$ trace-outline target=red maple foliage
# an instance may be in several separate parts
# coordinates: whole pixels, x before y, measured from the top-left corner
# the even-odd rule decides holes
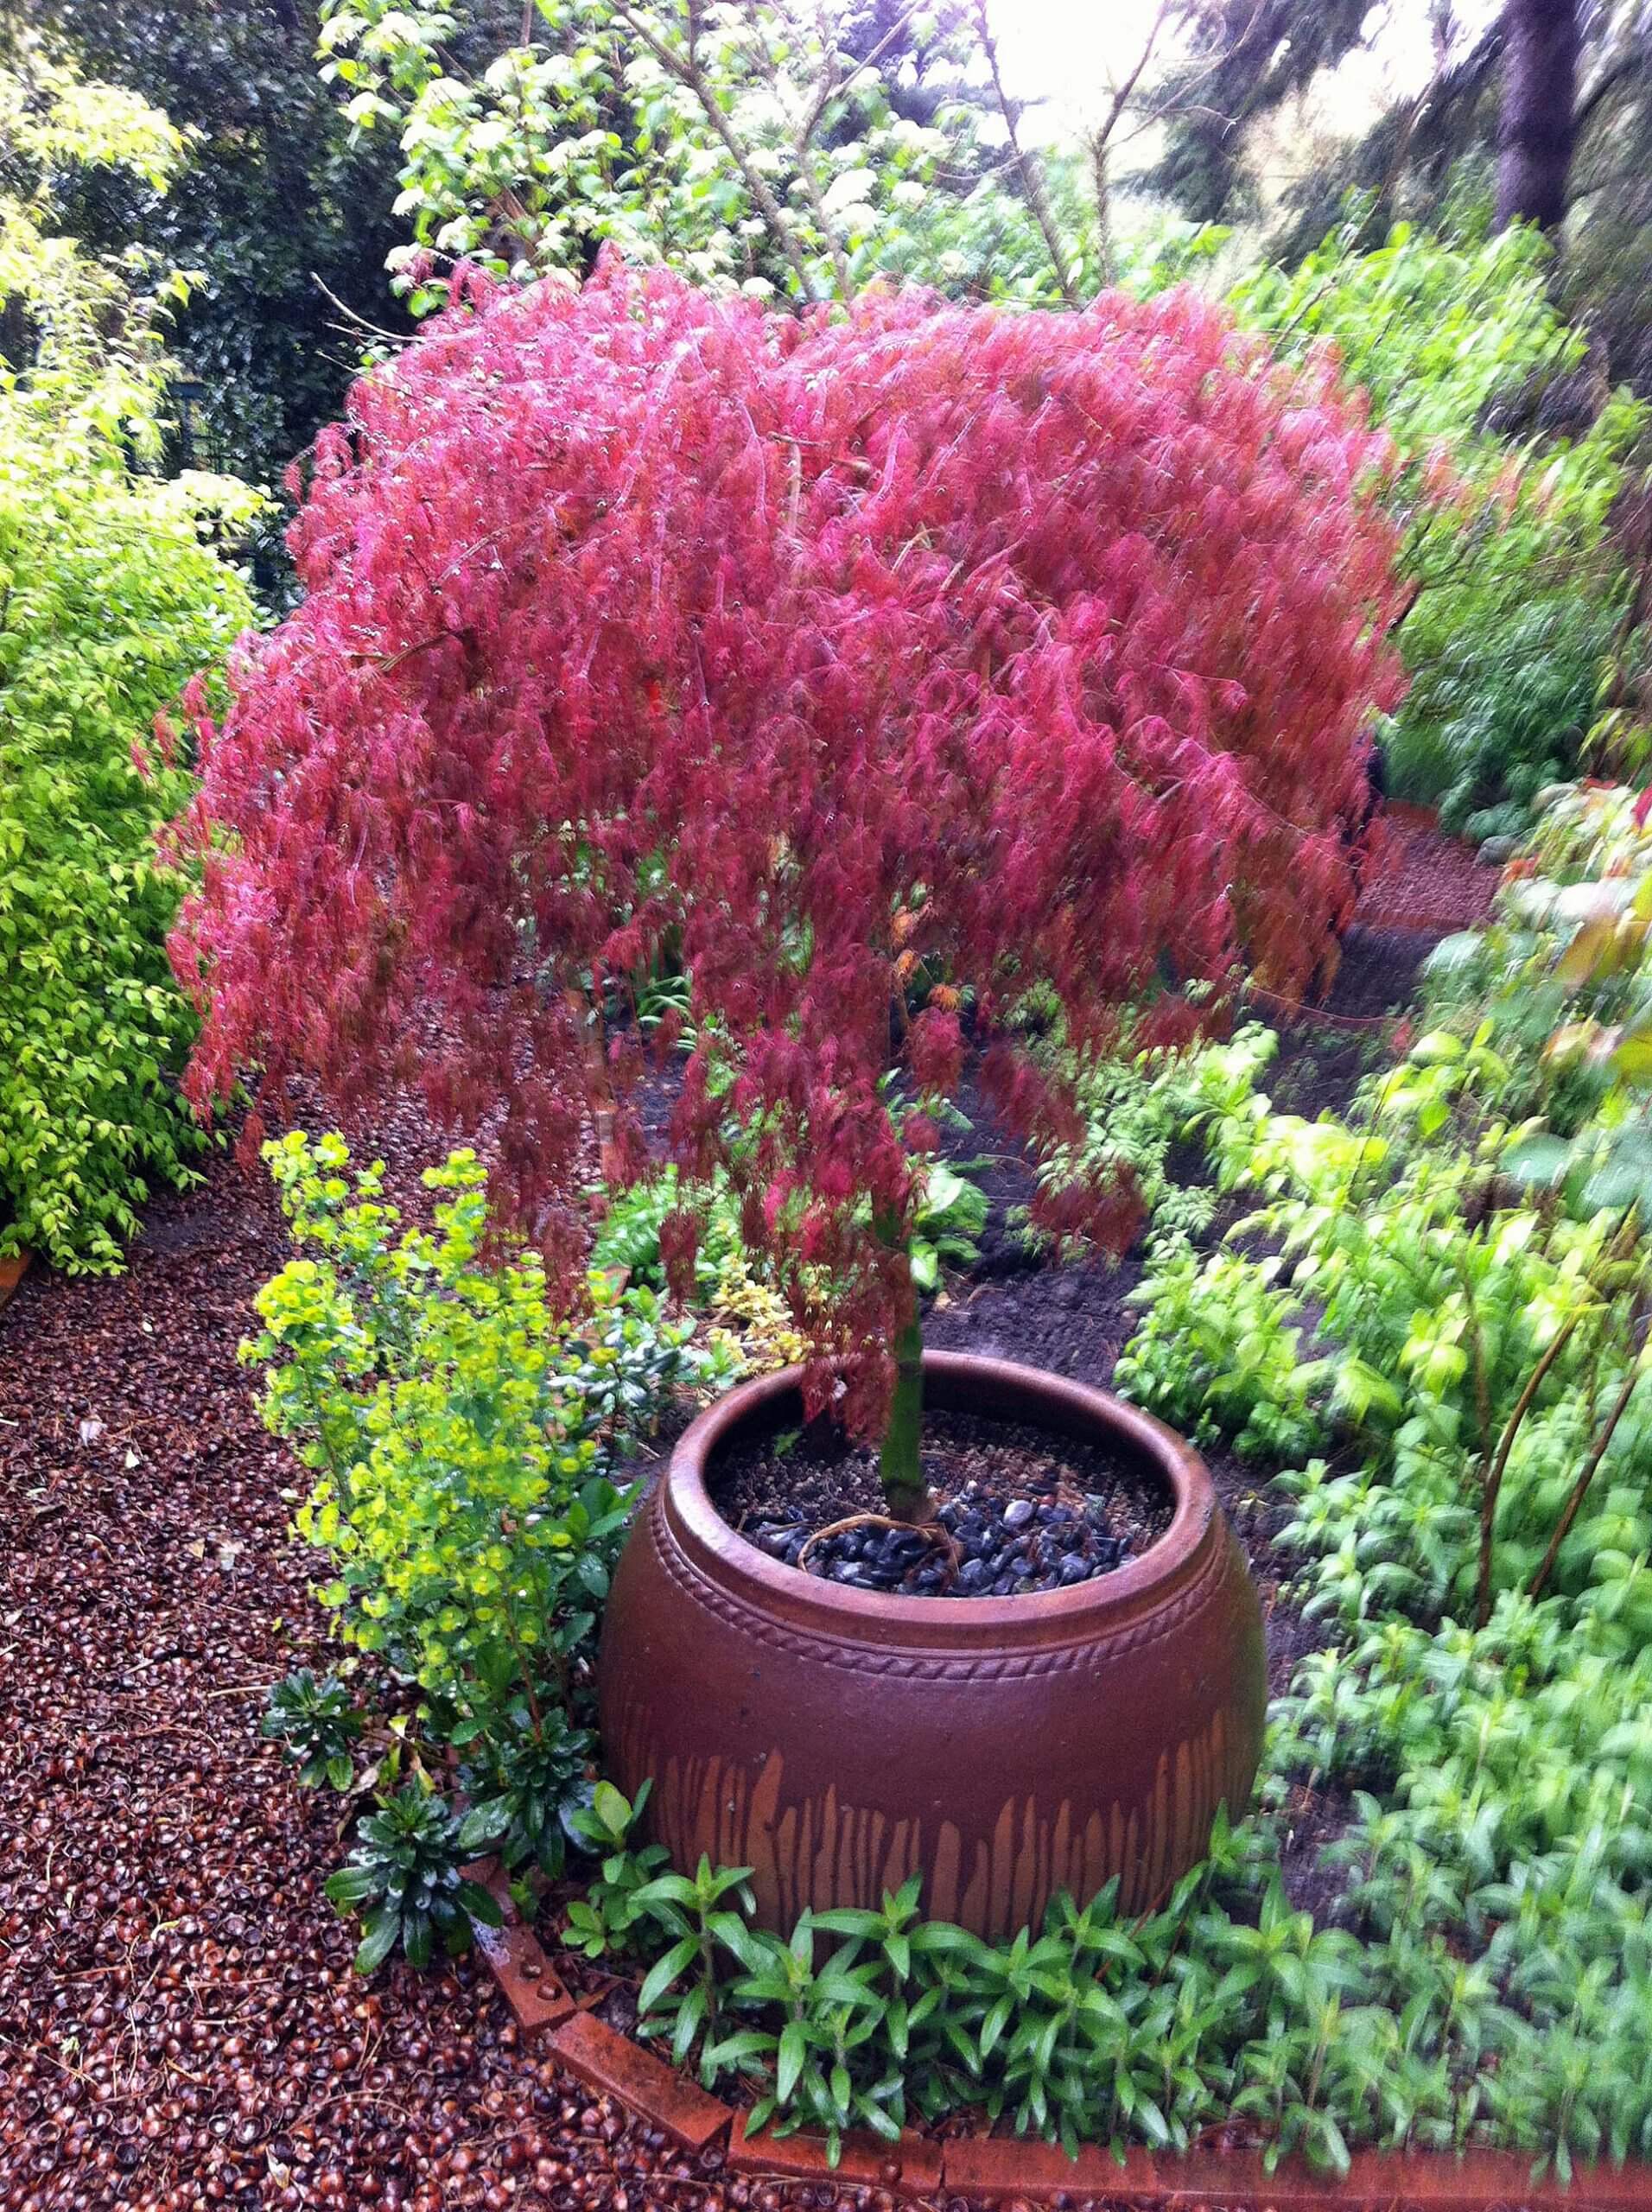
[[[1376,502],[1388,457],[1326,363],[1287,374],[1196,296],[1105,296],[1082,315],[1017,314],[887,293],[799,323],[607,260],[582,289],[458,284],[453,311],[353,393],[347,425],[323,436],[291,542],[307,597],[277,631],[242,648],[224,726],[200,725],[200,796],[181,831],[206,868],[174,946],[206,1018],[187,1088],[204,1110],[252,1066],[267,1102],[308,1069],[344,1102],[410,1073],[457,1125],[496,1115],[499,1192],[571,1289],[584,1253],[581,1145],[596,1111],[620,1176],[641,1165],[636,1027],[600,1018],[664,950],[686,966],[696,1034],[670,1138],[690,1175],[724,1160],[811,1340],[848,1360],[850,1415],[864,1431],[887,1400],[893,1339],[913,1308],[903,1243],[933,1131],[919,1114],[892,1119],[879,1087],[893,1056],[914,1098],[956,1082],[963,993],[984,1027],[1037,978],[1054,986],[1076,1046],[1104,1044],[1122,1004],[1150,1000],[1167,1033],[1191,1019],[1177,979],[1230,980],[1242,959],[1284,991],[1306,984],[1350,905],[1370,715],[1396,696],[1391,534]],[[1010,1044],[987,1058],[998,1099],[1037,1138],[1069,1130],[1071,1106]],[[1060,1200],[1061,1226],[1127,1231],[1128,1199],[1115,1188]]]

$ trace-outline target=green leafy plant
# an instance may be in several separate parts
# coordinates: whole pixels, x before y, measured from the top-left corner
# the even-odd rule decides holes
[[[753,1910],[748,1867],[714,1868],[703,1853],[692,1879],[676,1872],[661,1872],[637,1891],[633,1904],[661,1926],[670,1944],[646,1974],[637,1999],[645,2034],[670,2033],[673,2062],[682,2064],[702,2033],[714,2029],[720,2012],[719,1946],[740,1956],[746,1953],[747,1929],[735,1906]]]
[[[1038,1164],[1039,1180],[1049,1191],[1107,1173],[1126,1179],[1160,1237],[1178,1234],[1192,1240],[1208,1230],[1216,1211],[1216,1194],[1207,1183],[1179,1181],[1172,1172],[1172,1156],[1179,1141],[1192,1139],[1213,1123],[1244,1112],[1255,1093],[1257,1077],[1278,1048],[1273,1031],[1249,1023],[1223,1044],[1208,1043],[1179,1050],[1160,1046],[1139,1049],[1128,1032],[1112,1053],[1094,1058],[1075,1069],[1077,1099],[1086,1129],[1081,1145],[1058,1149]]]
[[[568,1906],[566,1940],[590,1960],[630,1949],[637,1923],[649,1921],[648,1908],[638,1903],[641,1893],[669,1866],[669,1854],[663,1845],[641,1843],[637,1834],[652,1786],[645,1779],[630,1801],[609,1782],[598,1781],[588,1802],[574,1811],[569,1825],[582,1850],[598,1856],[598,1870],[582,1894]]]
[[[1521,999],[1487,944],[1435,987],[1435,1021],[1365,1084],[1345,1116],[1281,1114],[1244,1066],[1176,1063],[1179,1103],[1141,1105],[1149,1163],[1171,1131],[1198,1130],[1217,1188],[1252,1203],[1223,1245],[1203,1255],[1161,1233],[1143,1284],[1144,1318],[1122,1371],[1186,1424],[1236,1434],[1277,1476],[1292,1599],[1329,1629],[1273,1710],[1258,1820],[1215,1823],[1209,1859],[1145,1919],[1121,1920],[1112,1890],[998,1946],[922,1916],[918,1878],[873,1910],[819,1914],[781,1939],[751,1929],[738,1869],[661,1878],[632,1849],[631,1809],[617,1798],[585,1832],[603,1847],[602,1907],[569,1929],[597,1936],[612,1911],[647,1974],[645,2021],[708,2082],[743,2077],[771,2125],[880,2131],[967,2110],[1052,2141],[1181,2146],[1236,2116],[1278,2159],[1342,2171],[1359,2143],[1400,2150],[1514,2145],[1565,2173],[1588,2159],[1640,2155],[1652,2141],[1652,1961],[1645,1899],[1652,1846],[1652,1500],[1642,1471],[1652,1447],[1638,1202],[1600,1208],[1516,1166],[1553,1065],[1520,1027]],[[1346,1885],[1333,1926],[1293,1902],[1280,1852],[1304,1804],[1342,1821],[1327,1856]],[[1547,824],[1545,864],[1592,879],[1623,836],[1626,801]],[[1584,917],[1522,921],[1521,977],[1563,963]],[[1604,1014],[1622,972],[1590,952],[1560,987]],[[1579,1109],[1571,1137],[1638,1108],[1626,1076]],[[1131,1112],[1163,1073],[1137,1066],[1096,1086]]]
[[[317,1787],[324,1779],[336,1790],[348,1790],[354,1778],[353,1748],[365,1726],[365,1718],[353,1704],[348,1687],[334,1675],[318,1678],[309,1668],[295,1671],[272,1689],[261,1725],[261,1735],[281,1744],[285,1757],[298,1766],[297,1780],[306,1787]]]
[[[397,149],[381,139],[350,148],[332,95],[314,73],[315,0],[270,10],[260,0],[170,0],[163,10],[140,0],[111,0],[92,10],[73,0],[36,0],[0,22],[0,46],[26,42],[32,35],[105,85],[132,88],[167,113],[185,143],[180,186],[160,197],[145,183],[100,177],[90,191],[64,181],[65,226],[89,241],[130,234],[198,279],[168,336],[180,375],[167,444],[181,466],[224,467],[252,482],[271,485],[339,408],[353,365],[351,344],[335,344],[340,311],[383,327],[398,318],[385,295],[382,260],[403,232],[392,211]],[[273,579],[282,574],[274,512],[264,519],[259,567]]]
[[[537,1255],[491,1243],[483,1172],[473,1155],[459,1153],[424,1179],[437,1197],[430,1230],[403,1230],[375,1166],[353,1175],[342,1139],[292,1134],[265,1148],[300,1254],[257,1294],[260,1331],[243,1355],[268,1370],[264,1414],[317,1478],[296,1523],[334,1569],[321,1593],[345,1639],[416,1686],[422,1732],[463,1752],[469,1787],[509,1863],[559,1872],[570,1821],[588,1796],[591,1745],[585,1727],[596,1624],[628,1513],[613,1478],[677,1387],[697,1371],[684,1329],[664,1322],[655,1294],[593,1275],[584,1313],[556,1318]]]
[[[340,1915],[359,1914],[365,1929],[354,1963],[364,1974],[378,1967],[398,1944],[410,1964],[422,1967],[429,1963],[438,1942],[447,1955],[458,1955],[470,1948],[475,1926],[499,1927],[502,1921],[502,1909],[486,1889],[463,1876],[461,1870],[488,1837],[488,1822],[478,1814],[458,1816],[441,1796],[416,1779],[406,1784],[359,1822],[358,1843],[347,1863],[327,1878],[327,1895]]]
[[[154,1179],[183,1185],[202,1141],[175,1092],[195,1023],[169,972],[165,944],[185,880],[156,852],[156,832],[189,801],[190,737],[151,739],[156,720],[201,666],[217,664],[252,611],[241,575],[219,549],[253,517],[257,495],[223,479],[159,479],[168,370],[157,321],[189,288],[137,251],[97,259],[54,231],[54,189],[67,175],[126,174],[162,191],[178,170],[182,143],[163,116],[120,88],[88,83],[35,54],[22,73],[0,69],[0,331],[10,351],[0,357],[0,1255],[31,1248],[70,1271],[115,1268]]]
[[[658,1172],[615,1193],[602,1192],[603,1210],[593,1245],[592,1267],[607,1271],[624,1270],[631,1280],[663,1291],[666,1274],[661,1252],[662,1227],[684,1201],[676,1166],[669,1163]],[[696,1245],[695,1284],[696,1301],[712,1295],[724,1263],[744,1255],[737,1206],[722,1184],[709,1193],[702,1232]]]
[[[1278,1264],[1222,1251],[1202,1262],[1191,1247],[1179,1240],[1158,1249],[1151,1272],[1130,1297],[1146,1313],[1115,1372],[1119,1389],[1200,1439],[1227,1433],[1242,1454],[1290,1460],[1312,1452],[1325,1441],[1324,1418],[1315,1402],[1315,1386],[1325,1369],[1302,1357],[1303,1314],[1299,1303],[1277,1285]]]
[[[1107,2141],[1121,2160],[1130,2140],[1183,2147],[1238,2094],[1273,2132],[1276,2156],[1287,2140],[1322,2166],[1346,2166],[1348,2134],[1367,2132],[1373,2084],[1395,2056],[1397,2039],[1347,2013],[1356,2050],[1337,2050],[1341,1998],[1369,1994],[1375,1980],[1357,1942],[1287,1907],[1266,1836],[1217,1821],[1209,1862],[1184,1878],[1161,1910],[1143,1920],[1121,1917],[1115,1884],[1081,1910],[1065,1897],[1054,1899],[1041,1927],[995,1947],[951,1924],[923,1919],[916,1875],[876,1909],[804,1914],[785,1938],[753,1928],[742,1870],[701,1867],[693,1881],[675,1875],[637,1889],[633,1936],[652,1964],[638,1992],[645,2033],[669,2037],[678,2063],[694,2056],[707,2084],[738,2075],[757,2089],[748,2126],[822,2132],[835,2163],[851,2126],[891,2139],[917,2114],[933,2121],[967,2107],[1076,2151],[1083,2140]]]
[[[901,2076],[898,2069],[874,2084],[858,2086],[850,2069],[879,2031],[880,1997],[873,1985],[875,1963],[856,1963],[854,1947],[843,1944],[816,1965],[816,1919],[804,1913],[786,1943],[744,1930],[729,1945],[748,1968],[732,1986],[735,2003],[772,2009],[777,2024],[771,2029],[746,2026],[707,2044],[702,2065],[714,2078],[724,2070],[772,2066],[772,2088],[753,2106],[748,2125],[755,2129],[773,2121],[778,2136],[810,2125],[824,2133],[830,2162],[838,2162],[844,2131],[858,2124],[892,2141],[899,2136],[899,2122],[889,2107],[900,2095]]]
[[[202,800],[181,834],[212,862],[173,944],[206,1015],[188,1084],[203,1110],[245,1076],[273,1106],[299,1065],[346,1096],[396,1064],[415,1005],[429,1016],[416,1074],[442,1109],[496,1118],[492,1186],[577,1297],[588,1109],[617,1181],[646,1169],[639,1039],[608,1031],[610,993],[680,958],[696,1029],[667,1141],[690,1187],[721,1167],[808,1351],[805,1402],[880,1446],[886,1499],[906,1518],[933,1510],[921,1457],[922,1338],[910,1245],[937,1134],[929,1107],[962,1081],[967,1004],[988,1010],[1049,982],[1076,1039],[1093,1045],[1146,999],[1152,1036],[1186,1035],[1224,1010],[1183,988],[1253,958],[1274,988],[1307,981],[1349,904],[1369,713],[1392,695],[1393,532],[1377,508],[1388,454],[1329,373],[1261,374],[1263,353],[1185,291],[1145,303],[1113,292],[1093,316],[994,315],[883,290],[788,339],[762,313],[605,256],[581,288],[473,286],[466,312],[363,384],[352,405],[372,439],[327,438],[296,531],[310,594],[268,644],[236,667],[236,702],[209,748]],[[875,391],[881,439],[950,410],[966,442],[947,462],[955,543],[918,563],[941,448],[889,504],[865,473],[863,394]],[[1145,684],[1122,745],[1102,692],[1068,683],[1064,624],[1118,622],[1110,577],[1119,560],[1145,581],[1107,690]],[[1065,1089],[1004,1033],[983,1056],[983,1077],[1034,1145],[1071,1128]],[[487,880],[461,892],[483,858],[429,763],[489,747]],[[409,544],[424,544],[445,576],[441,629],[410,651],[400,579]],[[1063,1193],[1063,1226],[1127,1242],[1130,1203],[1110,1184]],[[690,1288],[698,1191],[669,1218],[672,1280]],[[333,805],[297,798],[311,774],[366,827],[363,858],[332,835]],[[546,737],[530,772],[516,773],[520,715],[541,713]],[[979,737],[934,755],[918,804],[912,776],[944,723]],[[1071,376],[1085,382],[1084,405],[1045,413],[1042,391]],[[1054,577],[1066,614],[1026,626],[1013,606],[1048,607]],[[448,728],[462,696],[492,734]],[[1001,898],[977,860],[987,849],[1006,856]],[[918,693],[886,681],[896,664],[925,671]],[[866,549],[845,588],[842,528]],[[462,692],[448,677],[452,649],[472,654]],[[594,702],[589,730],[565,719],[573,697]],[[1047,435],[1069,458],[1021,461]],[[1064,776],[1083,806],[1052,803]]]
[[[1440,803],[1446,824],[1484,836],[1519,830],[1538,791],[1576,768],[1593,715],[1600,663],[1617,630],[1630,582],[1607,525],[1646,415],[1626,392],[1611,397],[1585,435],[1573,442],[1512,435],[1496,429],[1497,412],[1579,368],[1585,353],[1585,334],[1562,322],[1548,297],[1546,245],[1534,231],[1514,224],[1487,238],[1457,240],[1398,225],[1377,250],[1360,252],[1352,223],[1292,270],[1270,269],[1241,284],[1233,299],[1240,315],[1268,333],[1287,359],[1329,340],[1406,461],[1390,494],[1405,530],[1404,563],[1414,593],[1398,635],[1412,682],[1386,740],[1393,788],[1410,798]]]
[[[984,1192],[970,1178],[971,1162],[952,1165],[939,1159],[930,1162],[914,1221],[910,1255],[913,1282],[925,1294],[939,1288],[944,1267],[969,1268],[979,1255],[979,1238],[986,1227],[990,1207]]]
[[[986,1195],[970,1176],[975,1163],[932,1160],[926,1168],[924,1190],[915,1211],[911,1251],[913,1281],[925,1294],[938,1288],[943,1267],[967,1268],[975,1262],[989,1210]],[[593,1249],[592,1266],[605,1271],[623,1271],[630,1280],[663,1289],[662,1229],[683,1201],[676,1170],[670,1166],[607,1200]],[[719,1303],[727,1274],[749,1270],[753,1261],[740,1233],[738,1207],[725,1181],[717,1179],[709,1193],[695,1259],[695,1303],[715,1307]]]
[[[509,1721],[495,1712],[471,1737],[471,1724],[461,1724],[453,1736],[471,1745],[471,1755],[461,1764],[461,1781],[489,1844],[499,1842],[504,1864],[509,1872],[530,1866],[553,1878],[562,1872],[568,1845],[581,1841],[575,1819],[590,1804],[595,1742],[591,1731],[574,1726],[561,1707],[541,1706],[537,1719],[524,1695],[509,1708]]]

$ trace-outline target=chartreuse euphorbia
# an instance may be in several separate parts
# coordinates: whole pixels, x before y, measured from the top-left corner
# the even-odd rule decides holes
[[[376,1166],[351,1175],[343,1140],[291,1134],[266,1148],[300,1253],[257,1295],[261,1331],[243,1352],[269,1371],[264,1410],[270,1428],[293,1440],[317,1484],[296,1516],[301,1533],[332,1555],[336,1573],[321,1594],[357,1648],[388,1652],[458,1727],[457,1743],[493,1729],[502,1705],[524,1700],[524,1735],[544,1728],[546,1694],[561,1707],[570,1659],[589,1636],[626,1512],[608,1478],[632,1421],[646,1418],[682,1371],[684,1331],[661,1324],[652,1294],[593,1278],[581,1329],[551,1312],[539,1256],[515,1250],[484,1259],[488,1224],[482,1168],[464,1152],[424,1179],[439,1196],[432,1230],[402,1230]]]

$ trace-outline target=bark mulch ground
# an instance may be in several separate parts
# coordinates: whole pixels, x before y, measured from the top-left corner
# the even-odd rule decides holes
[[[886,2190],[741,2180],[677,2154],[524,2045],[485,1968],[471,1960],[423,1976],[395,1966],[363,1982],[350,1966],[353,1939],[321,1894],[347,1819],[335,1796],[298,1790],[257,1732],[267,1686],[297,1664],[327,1664],[324,1618],[308,1594],[315,1559],[287,1531],[302,1471],[263,1432],[237,1351],[255,1292],[288,1255],[268,1186],[219,1154],[194,1192],[156,1201],[125,1276],[79,1281],[34,1269],[0,1317],[0,1495],[7,1521],[0,1625],[0,2212],[118,2206],[144,2212],[201,2208],[524,2206],[612,2212],[893,2205]],[[1104,1382],[1129,1325],[1133,1267],[1022,1270],[1002,1235],[990,1241],[984,1281],[935,1316],[931,1338],[1025,1357]],[[1355,933],[1333,1005],[1368,1021],[1407,993],[1417,944]],[[1287,1073],[1305,1092],[1343,1093],[1363,1062],[1363,1033],[1302,1025],[1287,1040]],[[416,1115],[403,1112],[375,1133],[403,1185],[438,1147]],[[1254,1542],[1268,1514],[1243,1470],[1217,1464],[1224,1494]],[[1273,1657],[1276,1679],[1292,1665],[1300,1633],[1282,1618]],[[1000,1179],[1000,1211],[1017,1183],[1013,1163]]]
[[[1439,935],[1476,925],[1489,913],[1500,870],[1480,860],[1471,847],[1439,835],[1431,812],[1418,807],[1393,803],[1385,810],[1382,836],[1367,878],[1361,903],[1361,920],[1369,927],[1392,927]]]

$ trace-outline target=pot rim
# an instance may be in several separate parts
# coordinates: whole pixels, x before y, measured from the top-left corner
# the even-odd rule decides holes
[[[879,1643],[975,1649],[984,1644],[1060,1642],[1111,1630],[1159,1603],[1208,1559],[1221,1523],[1215,1487],[1202,1456],[1174,1431],[1111,1393],[1019,1362],[951,1351],[924,1351],[925,1383],[976,1385],[986,1393],[1026,1402],[1020,1417],[1037,1423],[1041,1410],[1060,1409],[1070,1429],[1096,1427],[1142,1452],[1171,1490],[1175,1501],[1171,1526],[1146,1552],[1125,1567],[1067,1587],[1017,1596],[953,1600],[858,1590],[806,1573],[771,1556],[740,1535],[722,1516],[709,1496],[704,1471],[718,1445],[761,1407],[801,1388],[804,1369],[795,1365],[740,1385],[699,1414],[676,1444],[658,1491],[664,1522],[689,1560],[714,1582],[800,1627]]]

